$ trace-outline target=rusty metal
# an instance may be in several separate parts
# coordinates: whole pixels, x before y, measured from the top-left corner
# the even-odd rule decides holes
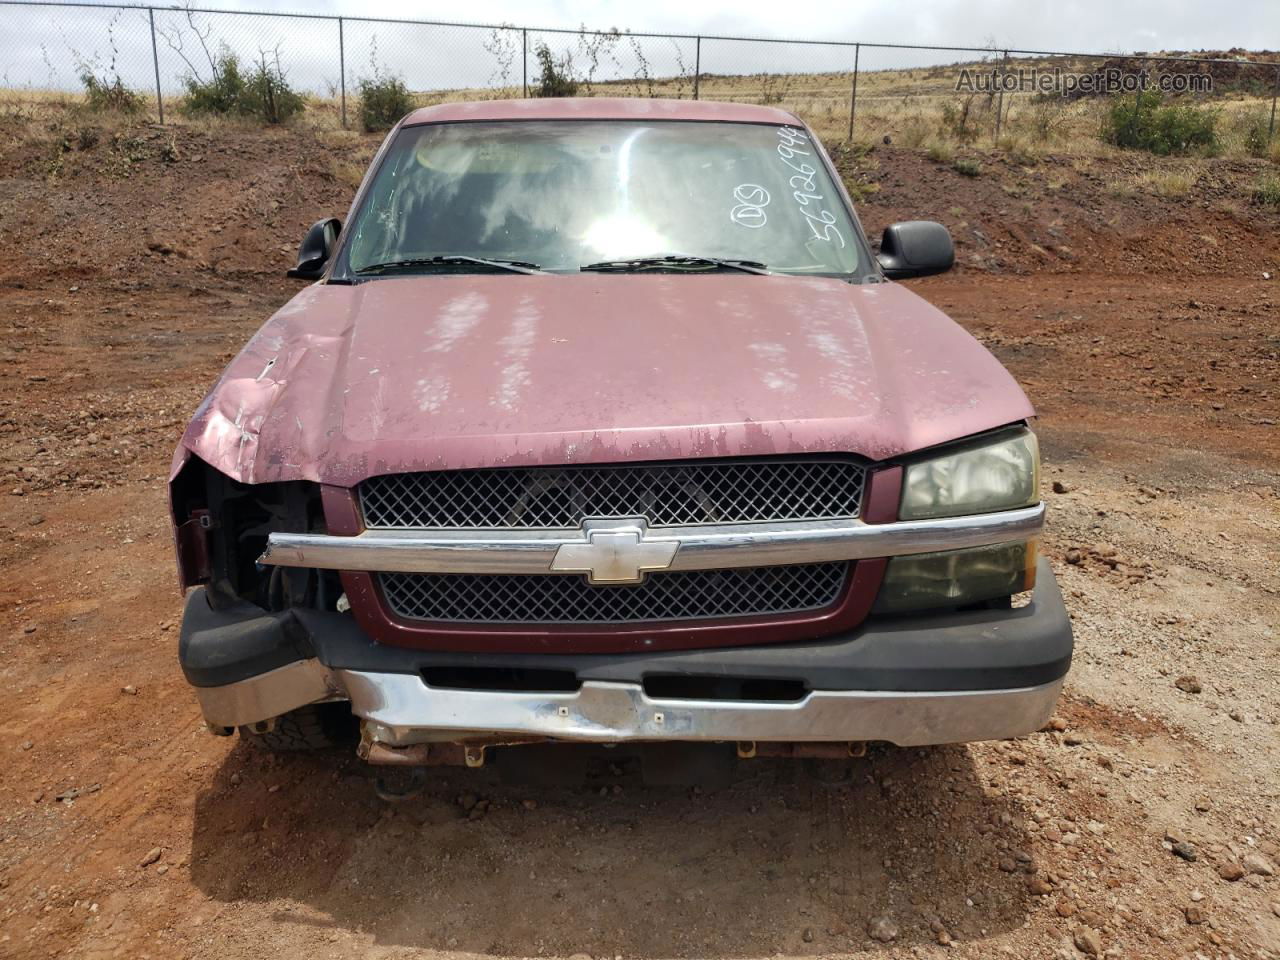
[[[849,117],[848,140],[852,141],[854,133],[854,127],[859,70],[860,50],[861,44],[855,44],[854,50],[855,54],[851,86],[851,100]]]
[[[1004,50],[1000,74],[1001,81],[998,96],[996,112],[995,139],[997,145],[1001,136],[1004,93],[1004,77],[1007,70],[1009,55],[1009,50]]]
[[[164,111],[159,69],[154,16],[154,10],[149,8],[148,15],[156,90],[156,96],[159,124],[164,125]]]
[[[396,746],[372,739],[366,727],[357,750],[357,755],[372,765],[419,767],[452,766],[479,768],[487,764],[487,750],[492,747],[525,745],[547,742],[544,738],[495,737],[456,742],[433,741],[402,746]]]
[[[347,118],[346,86],[345,77],[345,54],[344,21],[340,16],[337,21],[338,25],[340,77],[341,101],[341,126],[345,129],[348,123]]]
[[[701,51],[701,36],[695,37],[695,69],[693,81],[693,89],[692,98],[697,101],[700,95]]]
[[[737,746],[737,754],[740,759],[769,758],[804,758],[837,759],[864,757],[867,751],[866,741],[830,742],[804,742],[738,741]]]
[[[1280,69],[1277,69],[1275,75],[1275,81],[1273,89],[1273,97],[1271,107],[1268,140],[1269,144],[1274,138],[1276,121],[1277,99],[1280,98]]]

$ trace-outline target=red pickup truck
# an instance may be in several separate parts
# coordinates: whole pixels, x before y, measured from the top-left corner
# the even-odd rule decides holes
[[[1071,661],[1072,631],[1050,568],[1035,546],[1044,518],[1031,404],[997,360],[948,317],[893,280],[946,271],[955,258],[946,228],[924,220],[890,225],[874,253],[827,155],[804,123],[778,108],[702,102],[593,98],[452,104],[414,111],[385,138],[344,222],[323,219],[308,232],[291,275],[313,282],[272,316],[228,367],[187,428],[172,465],[171,508],[185,605],[179,659],[211,729],[279,748],[321,746],[350,735],[370,763],[482,765],[511,746],[548,741],[706,743],[738,755],[849,756],[870,740],[915,745],[1009,737],[1036,730],[1051,714]]]

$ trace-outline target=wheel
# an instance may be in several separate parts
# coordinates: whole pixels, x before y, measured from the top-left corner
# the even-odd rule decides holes
[[[239,730],[242,738],[260,748],[274,752],[289,752],[325,749],[344,745],[352,741],[358,727],[345,702],[332,702],[307,705],[276,718],[271,729],[259,731],[252,726],[241,726]]]

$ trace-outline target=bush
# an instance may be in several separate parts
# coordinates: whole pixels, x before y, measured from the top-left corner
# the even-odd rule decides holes
[[[1250,156],[1261,158],[1267,157],[1270,153],[1271,141],[1271,132],[1268,114],[1262,113],[1255,113],[1248,118],[1245,124],[1243,135],[1243,141],[1245,149]]]
[[[400,77],[385,75],[375,65],[373,75],[356,80],[359,94],[359,116],[362,127],[367,132],[389,129],[415,107],[405,83]]]
[[[273,64],[268,63],[265,55],[252,72],[246,75],[237,56],[224,49],[212,62],[211,76],[207,81],[191,73],[184,79],[187,95],[183,105],[184,111],[192,115],[231,115],[253,117],[272,124],[282,123],[306,107],[303,98],[289,86],[280,66],[278,56]]]
[[[1131,96],[1118,97],[1111,104],[1103,124],[1102,139],[1122,148],[1143,150],[1160,156],[1185,154],[1193,152],[1215,153],[1219,146],[1216,127],[1218,118],[1217,112],[1184,104],[1164,105],[1159,92],[1150,91]]]
[[[114,112],[132,115],[140,113],[145,109],[147,101],[144,95],[126,86],[117,73],[113,79],[95,74],[87,65],[82,65],[79,78],[84,88],[86,104],[94,112]]]
[[[542,98],[555,97],[571,97],[576,95],[579,85],[572,75],[571,59],[567,54],[558,61],[545,42],[540,42],[535,49],[535,55],[539,64],[539,73],[537,85],[533,92],[534,96]]]
[[[1263,205],[1280,208],[1280,176],[1273,174],[1265,174],[1257,182],[1253,190],[1252,197],[1255,202]]]
[[[957,104],[952,102],[944,103],[942,109],[941,126],[944,133],[953,137],[961,144],[973,142],[977,137],[978,133],[976,121],[973,115],[973,106],[974,96],[971,94]]]
[[[943,141],[938,140],[931,143],[927,148],[927,155],[930,160],[936,163],[943,164],[950,164],[954,158],[954,151],[951,145]]]
[[[966,158],[956,159],[953,165],[953,169],[961,175],[969,177],[976,177],[980,175],[981,171],[981,163],[974,159]]]

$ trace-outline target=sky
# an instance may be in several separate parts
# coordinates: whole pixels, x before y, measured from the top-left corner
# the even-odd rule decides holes
[[[1095,52],[1280,48],[1280,0],[1237,0],[1208,9],[1202,0],[1055,0],[941,0],[781,3],[776,0],[648,0],[644,3],[577,0],[470,0],[465,5],[383,0],[194,0],[202,7],[372,17],[440,20],[553,28],[593,28],[756,37]],[[127,83],[142,88],[155,86],[150,34],[145,12],[0,6],[0,85],[75,88],[78,61],[109,63],[112,55]],[[519,85],[521,64],[514,42],[521,34],[451,27],[398,27],[348,21],[344,26],[344,53],[349,83],[376,64],[405,78],[412,89]],[[305,90],[324,93],[339,81],[336,23],[217,14],[200,18],[215,48],[222,43],[249,59],[278,47],[292,81]],[[841,47],[704,41],[700,53],[703,73],[848,71],[851,52]],[[604,70],[631,77],[642,60],[654,76],[691,73],[695,50],[691,40],[618,44]],[[181,76],[202,63],[192,35],[177,13],[157,12],[160,83],[168,91],[179,89]],[[972,58],[956,54],[863,49],[862,69],[922,66]],[[530,33],[531,50],[542,39],[567,51],[571,42],[550,34]]]
[[[1203,0],[1142,0],[1039,0],[915,0],[911,3],[863,2],[781,4],[774,0],[648,0],[644,3],[577,0],[526,0],[520,4],[501,0],[470,0],[465,6],[392,0],[361,3],[350,0],[257,0],[251,3],[200,0],[203,6],[495,23],[572,28],[584,24],[590,28],[748,36],[985,46],[993,39],[997,45],[1084,52],[1215,48],[1280,46],[1280,4],[1273,0],[1238,0],[1209,9]]]

